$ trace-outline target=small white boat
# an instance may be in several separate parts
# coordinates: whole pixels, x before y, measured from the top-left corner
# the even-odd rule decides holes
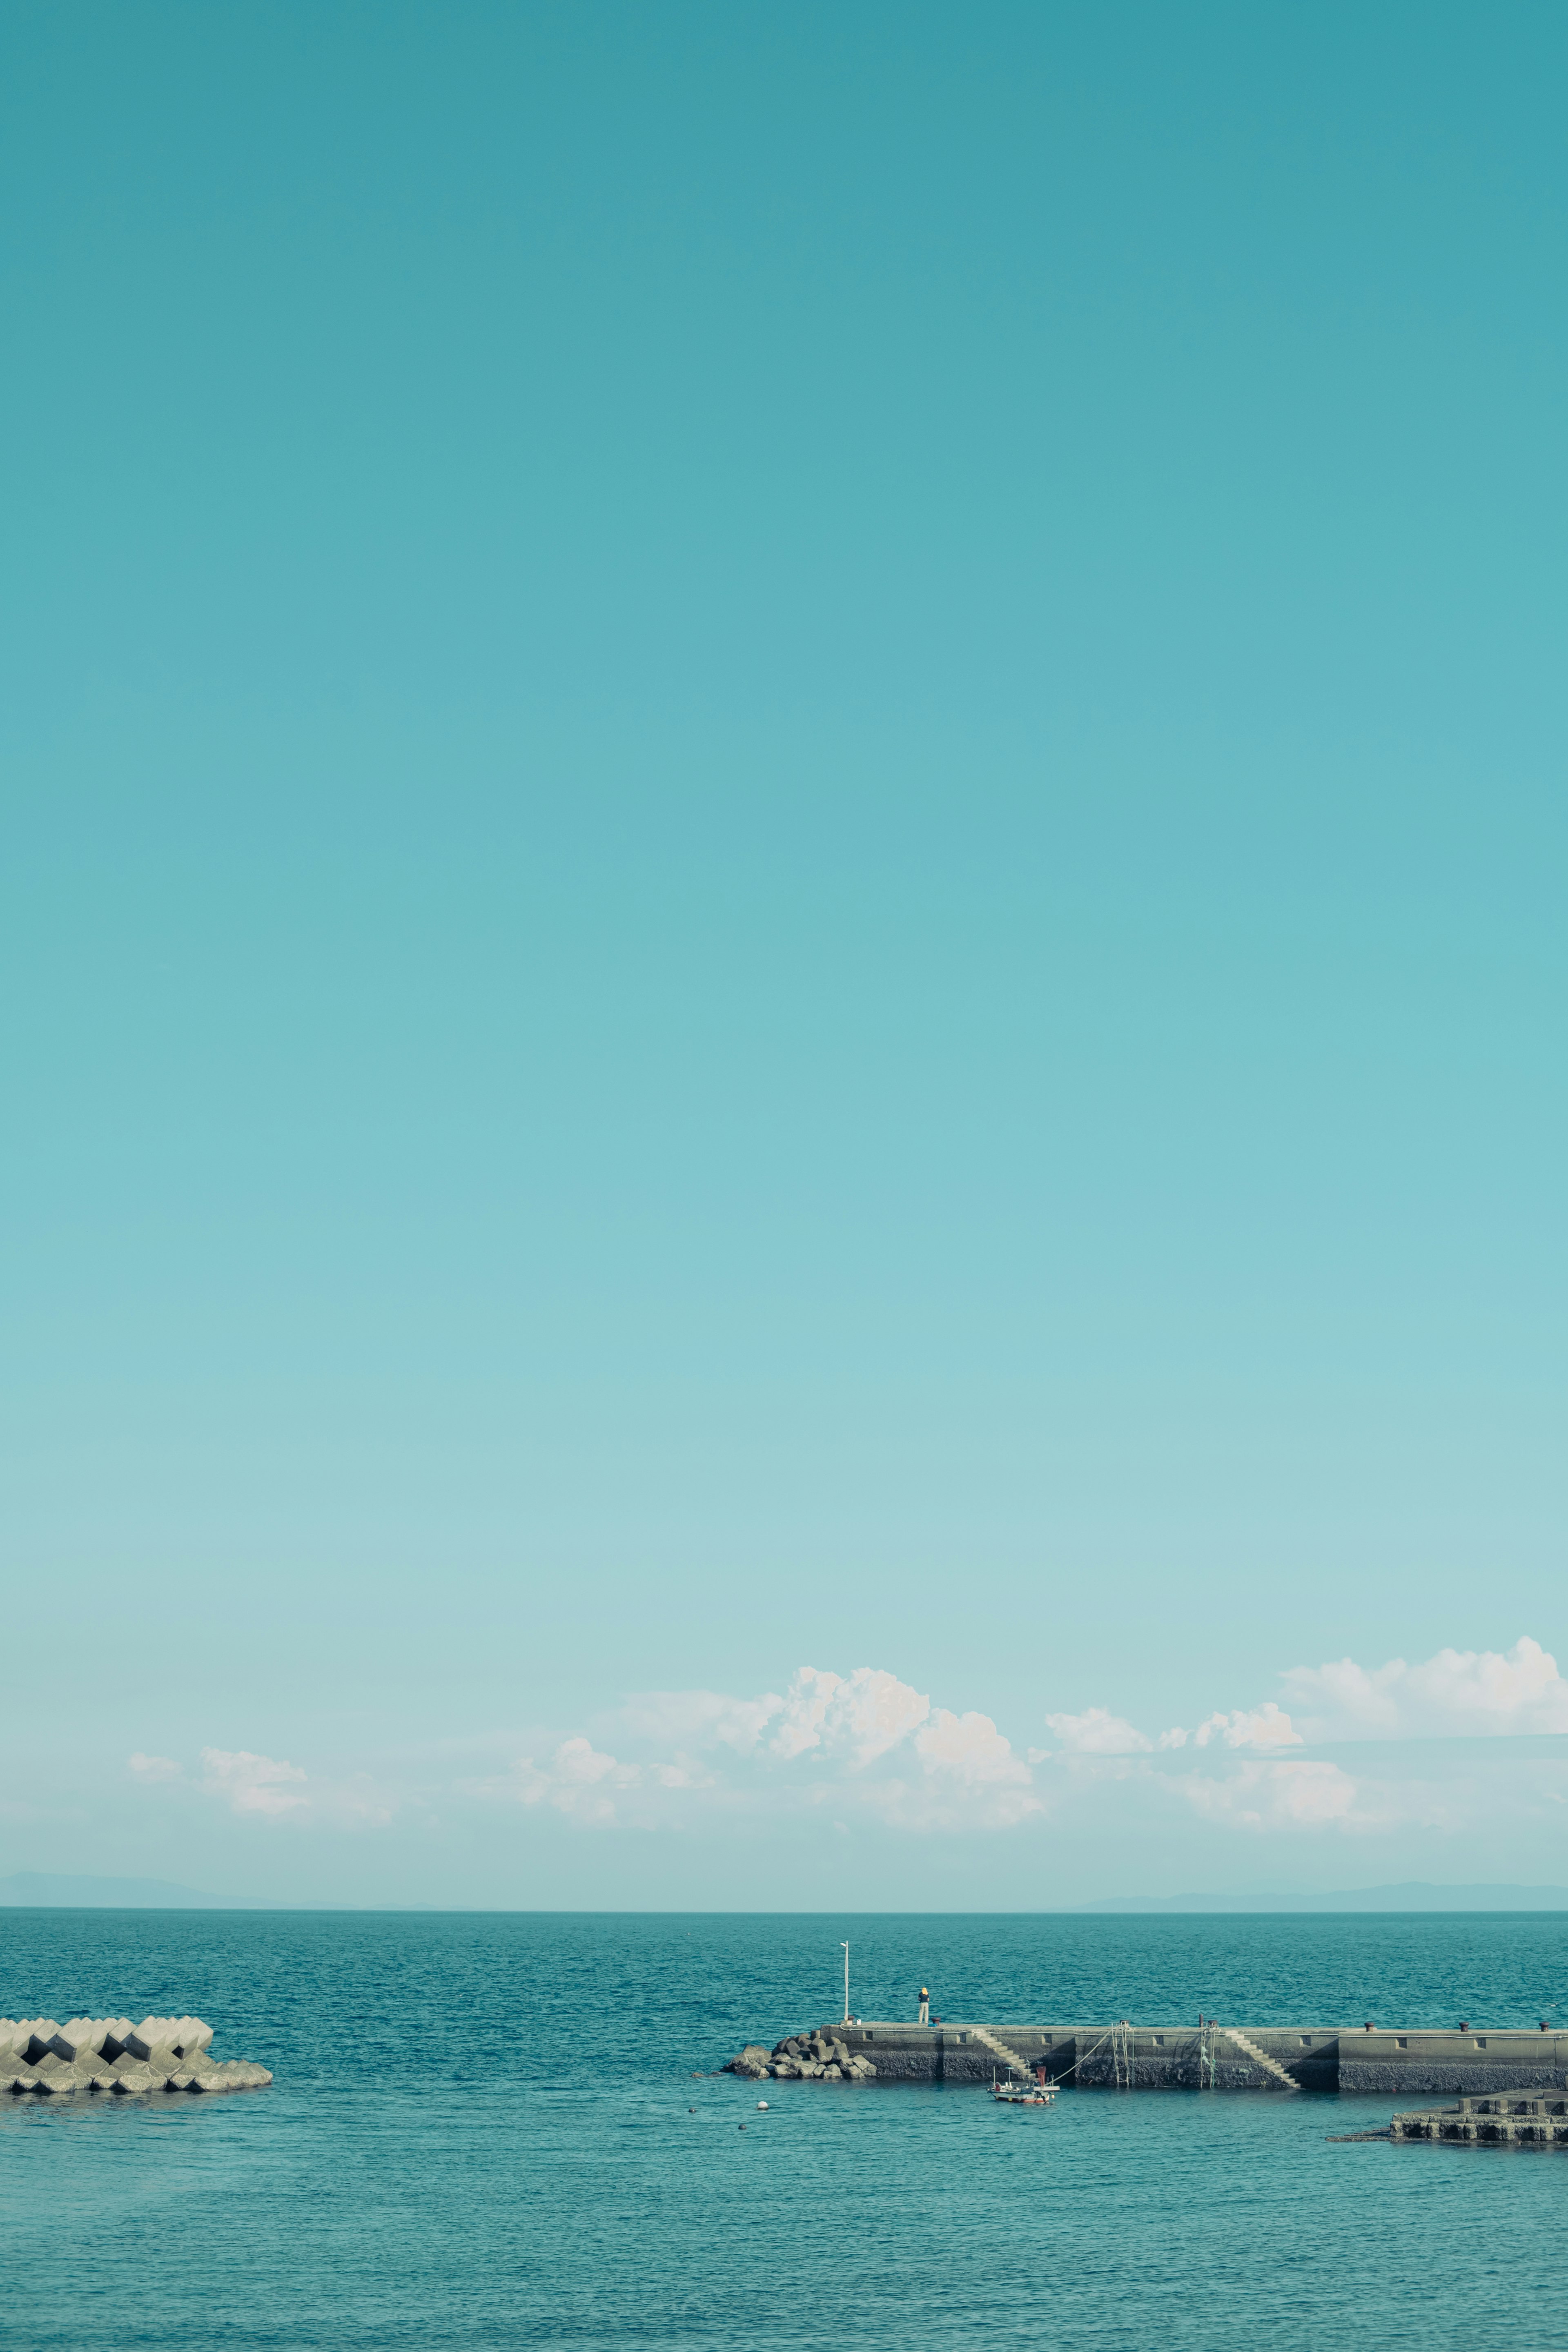
[[[1034,2079],[1013,2073],[1005,2080],[998,2079],[994,2070],[990,2094],[994,2101],[1006,2104],[1045,2106],[1054,2103],[1057,2095],[1054,2087],[1045,2081],[1043,2074]]]

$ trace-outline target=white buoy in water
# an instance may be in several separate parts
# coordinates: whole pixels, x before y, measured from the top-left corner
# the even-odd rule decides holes
[[[764,2100],[756,2103],[759,2111],[765,2111],[768,2105],[767,2102]]]

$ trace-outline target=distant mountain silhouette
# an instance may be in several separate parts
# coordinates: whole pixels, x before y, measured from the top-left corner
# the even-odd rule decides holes
[[[216,1895],[163,1880],[24,1872],[0,1878],[0,1906],[22,1907],[208,1908],[272,1908],[279,1906],[252,1898]]]
[[[1075,1912],[1101,1914],[1416,1911],[1527,1911],[1568,1909],[1568,1887],[1511,1885],[1443,1885],[1424,1882],[1405,1882],[1394,1885],[1321,1893],[1273,1890],[1260,1892],[1188,1894],[1166,1897],[1134,1896],[1113,1898],[1070,1906]]]

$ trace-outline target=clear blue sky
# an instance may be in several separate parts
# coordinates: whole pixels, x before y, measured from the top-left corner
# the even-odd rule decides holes
[[[0,1867],[145,1868],[202,1885],[405,1900],[705,1899],[736,1885],[720,1828],[595,1836],[560,1804],[449,1793],[577,1735],[623,1757],[627,1693],[784,1694],[795,1669],[874,1667],[1044,1750],[1047,1717],[1102,1706],[1149,1733],[1278,1696],[1282,1669],[1556,1643],[1563,1587],[1565,494],[1568,22],[1546,6],[498,5],[14,5],[2,37],[5,604],[1,641],[5,1535],[13,1596]],[[233,1810],[202,1749],[288,1760],[316,1787],[382,1789],[371,1829]],[[1373,1868],[1321,1836],[1268,1860],[1339,1886]],[[1163,1866],[1129,1831],[1080,1892],[1131,1892]],[[1038,1822],[994,1837],[1008,1869],[1065,1868]],[[1568,1880],[1568,1853],[1531,1832],[1509,1874]],[[1238,1872],[1220,1843],[1173,1856],[1176,1886]],[[1446,1874],[1489,1876],[1485,1820]]]

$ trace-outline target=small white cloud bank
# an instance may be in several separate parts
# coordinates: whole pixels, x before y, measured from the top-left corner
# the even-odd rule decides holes
[[[583,1824],[608,1826],[616,1820],[616,1792],[636,1786],[640,1777],[637,1767],[620,1764],[615,1756],[595,1749],[588,1738],[576,1737],[562,1741],[542,1766],[531,1756],[518,1759],[508,1772],[458,1784],[468,1794],[528,1808],[544,1805]]]
[[[673,1827],[695,1817],[744,1811],[786,1812],[831,1803],[838,1813],[858,1811],[892,1825],[917,1828],[1005,1827],[1042,1809],[1031,1769],[986,1714],[943,1708],[884,1668],[858,1667],[847,1675],[808,1664],[797,1669],[785,1691],[741,1699],[710,1692],[647,1694],[619,1711],[616,1752],[597,1748],[581,1734],[557,1743],[544,1759],[525,1754],[503,1772],[458,1783],[464,1793],[485,1801],[548,1809],[582,1826]],[[623,1744],[644,1752],[623,1757]]]
[[[135,1751],[127,1759],[127,1770],[145,1787],[182,1785],[225,1802],[233,1812],[275,1818],[304,1810],[311,1801],[300,1789],[309,1777],[302,1768],[257,1752],[203,1748],[198,1774],[189,1779],[177,1759]]]
[[[1400,1761],[1400,1741],[1499,1738],[1520,1733],[1568,1733],[1568,1692],[1553,1658],[1531,1636],[1501,1653],[1447,1649],[1413,1666],[1400,1658],[1369,1669],[1350,1659],[1283,1672],[1279,1697],[1211,1712],[1194,1723],[1152,1734],[1104,1703],[1043,1713],[1041,1744],[1019,1748],[987,1713],[948,1707],[882,1667],[800,1665],[782,1689],[748,1696],[701,1690],[642,1693],[587,1727],[560,1725],[488,1773],[386,1791],[365,1772],[333,1779],[258,1751],[205,1747],[194,1770],[164,1754],[135,1751],[127,1772],[154,1798],[213,1802],[254,1823],[375,1828],[411,1804],[434,1820],[455,1804],[498,1808],[583,1831],[682,1832],[800,1822],[812,1833],[846,1834],[858,1822],[914,1833],[993,1833],[1039,1823],[1093,1823],[1098,1836],[1137,1816],[1197,1822],[1236,1835],[1355,1835],[1412,1825],[1439,1832],[1483,1822],[1499,1783],[1431,1748]],[[1507,1768],[1514,1815],[1535,1809],[1550,1823],[1568,1799],[1568,1761],[1518,1749]],[[1328,1743],[1363,1742],[1365,1759],[1309,1752]]]
[[[1128,1722],[1103,1707],[1092,1706],[1080,1714],[1047,1713],[1045,1721],[1060,1744],[1061,1751],[1069,1754],[1096,1755],[1120,1755],[1149,1751],[1154,1743]],[[1051,1750],[1030,1751],[1032,1760],[1045,1760]]]
[[[1271,1699],[1254,1708],[1215,1713],[1190,1732],[1179,1727],[1161,1734],[1156,1744],[1161,1749],[1179,1749],[1190,1744],[1199,1749],[1214,1745],[1233,1748],[1274,1748],[1305,1744],[1303,1735],[1294,1728],[1290,1717]]]
[[[399,1809],[399,1801],[379,1786],[367,1772],[356,1771],[336,1780],[313,1780],[301,1766],[256,1751],[204,1747],[196,1770],[190,1772],[174,1758],[136,1751],[128,1758],[126,1770],[145,1788],[184,1791],[218,1804],[236,1816],[261,1823],[306,1822],[331,1827],[376,1828],[392,1822]]]
[[[1179,1776],[1176,1784],[1184,1799],[1206,1819],[1250,1830],[1293,1830],[1351,1826],[1356,1822],[1358,1791],[1355,1780],[1332,1761],[1303,1760],[1291,1761],[1249,1761],[1219,1777],[1192,1771]]]
[[[1281,1678],[1289,1705],[1300,1717],[1306,1735],[1311,1740],[1507,1736],[1531,1733],[1568,1734],[1568,1687],[1552,1654],[1531,1637],[1522,1636],[1506,1653],[1445,1649],[1414,1666],[1399,1657],[1369,1670],[1348,1657],[1321,1666],[1289,1668]]]
[[[201,1751],[202,1779],[200,1784],[205,1792],[223,1799],[236,1813],[277,1818],[307,1807],[310,1801],[300,1790],[308,1777],[302,1768],[251,1751],[226,1751],[209,1747]]]
[[[1355,1832],[1410,1819],[1442,1827],[1452,1803],[1412,1790],[1402,1799],[1398,1772],[1370,1776],[1299,1751],[1327,1738],[1382,1738],[1568,1728],[1568,1696],[1551,1656],[1527,1635],[1505,1654],[1446,1651],[1415,1668],[1398,1660],[1372,1670],[1350,1661],[1283,1674],[1283,1696],[1212,1712],[1196,1723],[1151,1734],[1105,1704],[1044,1714],[1049,1743],[1018,1749],[988,1715],[948,1709],[884,1668],[800,1666],[783,1691],[740,1696],[705,1691],[643,1694],[617,1713],[612,1746],[598,1748],[579,1734],[518,1759],[508,1771],[460,1784],[471,1797],[552,1811],[580,1826],[668,1828],[724,1813],[776,1813],[830,1803],[836,1822],[859,1816],[913,1831],[1003,1830],[1059,1812],[1068,1802],[1114,1785],[1121,1804],[1177,1802],[1207,1822],[1242,1832]]]

